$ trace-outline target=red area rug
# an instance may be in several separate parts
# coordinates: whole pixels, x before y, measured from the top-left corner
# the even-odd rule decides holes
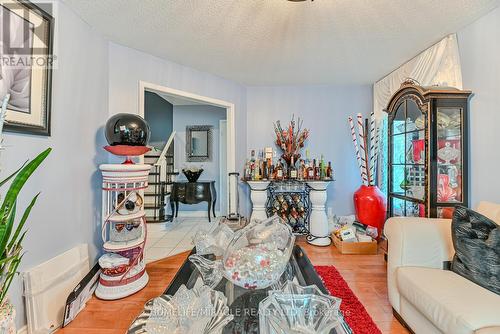
[[[331,295],[335,296],[342,299],[340,309],[346,321],[355,334],[381,334],[381,332],[376,325],[371,317],[340,274],[334,266],[313,266],[321,278]]]

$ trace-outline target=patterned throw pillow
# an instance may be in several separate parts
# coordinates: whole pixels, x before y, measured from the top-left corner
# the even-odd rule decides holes
[[[454,213],[452,224],[452,237],[455,250],[455,254],[453,260],[451,270],[473,282],[495,293],[500,295],[500,226],[493,221],[482,215],[474,211],[464,207],[457,207]]]

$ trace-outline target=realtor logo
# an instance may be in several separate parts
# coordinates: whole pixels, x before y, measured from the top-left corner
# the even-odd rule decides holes
[[[52,68],[55,58],[52,54],[52,40],[53,18],[49,13],[53,13],[53,3],[38,3],[36,6],[28,2],[6,1],[0,1],[0,66],[4,66],[14,68],[24,68],[34,66]]]

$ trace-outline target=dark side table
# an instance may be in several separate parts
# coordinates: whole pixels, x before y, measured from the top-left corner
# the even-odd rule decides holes
[[[197,182],[174,182],[172,186],[172,191],[170,197],[170,203],[173,215],[175,211],[175,218],[178,216],[179,202],[187,205],[197,204],[201,202],[208,202],[208,219],[211,223],[211,209],[215,219],[215,207],[217,196],[215,186],[215,181],[199,181]],[[175,210],[174,209],[174,203],[175,205]]]

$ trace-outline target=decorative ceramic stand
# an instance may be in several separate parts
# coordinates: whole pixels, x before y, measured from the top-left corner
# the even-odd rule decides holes
[[[307,237],[307,242],[313,245],[320,246],[329,246],[331,243],[329,232],[328,220],[325,208],[325,204],[327,199],[327,189],[331,181],[308,181],[307,183],[310,188],[309,197],[312,208],[309,223],[309,231],[310,233]]]
[[[270,183],[269,181],[246,181],[249,186],[251,191],[250,196],[252,204],[252,213],[250,218],[250,222],[257,220],[263,220],[267,218],[266,209],[265,205],[267,201],[268,195],[267,189]]]
[[[103,249],[107,253],[101,257],[100,262],[105,257],[108,263],[129,258],[127,266],[121,263],[111,268],[103,268],[96,291],[96,296],[101,299],[112,300],[128,296],[142,289],[147,283],[149,278],[145,270],[145,265],[143,253],[147,235],[147,231],[144,207],[143,190],[147,188],[150,165],[136,164],[105,164],[100,166],[103,178],[103,223],[102,227]]]

